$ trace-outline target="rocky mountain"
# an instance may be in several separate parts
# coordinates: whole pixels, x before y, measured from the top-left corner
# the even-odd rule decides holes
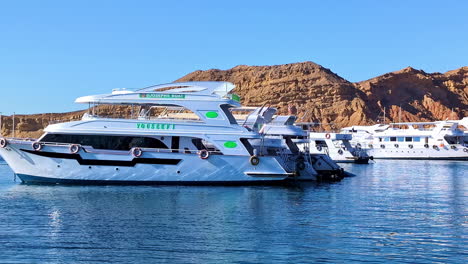
[[[366,96],[366,102],[371,113],[381,112],[384,107],[387,109],[386,115],[393,121],[397,121],[401,107],[401,121],[418,121],[441,120],[448,118],[453,119],[457,119],[468,115],[468,67],[463,67],[459,69],[447,72],[445,74],[437,73],[428,74],[423,71],[409,67],[398,71],[386,74],[363,82],[355,83],[356,88],[364,92]]]
[[[320,122],[327,128],[338,128],[351,125],[362,124],[371,124],[383,118],[385,109],[385,116],[387,121],[424,121],[439,120],[448,118],[455,119],[468,115],[468,66],[444,74],[438,73],[429,74],[409,67],[399,71],[385,74],[363,82],[351,83],[325,68],[312,62],[270,66],[238,66],[225,71],[219,70],[196,71],[176,81],[199,81],[206,80],[229,81],[237,85],[235,92],[241,95],[243,104],[259,106],[266,103],[278,107],[282,113],[286,113],[288,104],[295,104],[299,111],[299,121]]]
[[[298,110],[299,121],[322,123],[325,129],[335,129],[351,125],[372,124],[383,118],[385,109],[385,116],[387,121],[428,121],[446,119],[457,119],[468,115],[468,66],[444,73],[429,73],[409,67],[401,70],[385,74],[362,82],[352,83],[342,78],[330,70],[312,62],[304,62],[281,65],[269,66],[249,66],[241,65],[228,70],[219,70],[195,71],[174,82],[193,81],[228,81],[233,83],[237,86],[234,92],[241,96],[243,105],[253,106],[268,105],[277,107],[282,114],[287,114],[288,105],[295,105]],[[15,116],[15,137],[38,137],[42,132],[42,128],[55,120],[78,120],[85,111],[78,111],[69,113],[53,114],[19,115]],[[1,133],[6,136],[12,136],[13,130],[12,116],[2,118]],[[128,114],[128,110],[122,109],[117,110],[104,107],[100,110],[109,113],[117,112],[123,114]]]

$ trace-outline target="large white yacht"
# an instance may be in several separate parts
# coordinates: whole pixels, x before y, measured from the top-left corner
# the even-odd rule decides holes
[[[0,138],[0,153],[19,178],[26,183],[89,184],[241,184],[276,182],[299,178],[314,180],[315,176],[306,172],[303,167],[286,166],[286,162],[298,162],[287,155],[260,151],[253,146],[262,141],[263,137],[257,132],[238,124],[229,109],[240,106],[239,97],[231,92],[235,85],[225,82],[190,82],[188,83],[173,83],[149,87],[133,91],[127,90],[116,90],[109,94],[88,96],[77,98],[76,103],[90,104],[90,111],[83,116],[82,120],[49,125],[45,130],[45,134],[36,141],[7,138]],[[131,118],[111,118],[98,116],[94,110],[103,105],[124,106],[132,109]]]
[[[431,122],[418,122],[392,123],[387,125],[381,124],[370,126],[355,126],[343,128],[341,133],[349,133],[353,135],[352,143],[359,147],[367,150],[370,155],[377,159],[436,159],[459,160],[468,160],[468,135],[466,130],[468,127],[468,116],[460,120],[451,120]]]

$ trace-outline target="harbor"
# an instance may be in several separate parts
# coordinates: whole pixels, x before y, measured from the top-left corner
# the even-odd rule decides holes
[[[468,33],[468,2],[404,1],[157,1],[48,1],[4,1],[0,18],[0,226],[0,264],[151,263],[192,264],[360,263],[468,264]]]
[[[277,108],[269,106],[243,107],[239,96],[231,92],[236,86],[227,82],[185,82],[152,86],[134,90],[118,89],[106,94],[79,97],[76,102],[90,105],[78,120],[50,123],[39,138],[0,137],[0,153],[5,160],[0,160],[0,210],[4,212],[0,218],[0,251],[8,263],[61,262],[173,262],[182,263],[219,262],[286,263],[306,263],[312,260],[326,263],[371,262],[464,263],[467,204],[467,119],[417,123],[412,122],[384,125],[346,127],[337,133],[332,131],[317,132],[310,123],[296,123],[295,110],[281,115]],[[374,144],[400,151],[402,156],[375,152]],[[19,247],[24,252],[20,255],[16,254]],[[117,109],[121,111],[120,116],[114,115]]]
[[[228,82],[205,81],[201,82],[184,82],[156,85],[138,89],[114,89],[111,93],[78,97],[74,102],[89,105],[88,109],[79,120],[49,124],[38,139],[0,137],[0,154],[21,181],[28,184],[141,185],[173,184],[180,185],[232,185],[271,184],[306,181],[340,181],[346,176],[346,171],[336,163],[349,161],[367,164],[375,158],[384,159],[417,159],[468,160],[468,119],[418,123],[398,123],[398,129],[382,124],[371,126],[352,126],[341,129],[344,134],[315,132],[303,123],[296,124],[296,111],[290,107],[287,115],[280,115],[275,107],[268,106],[241,108],[241,97],[233,92],[236,86]],[[109,116],[101,112],[104,106],[113,114],[118,108],[131,115],[122,117]],[[234,114],[248,110],[246,115]],[[13,135],[16,128],[12,121]]]

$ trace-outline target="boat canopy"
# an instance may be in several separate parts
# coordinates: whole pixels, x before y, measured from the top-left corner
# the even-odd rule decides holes
[[[124,105],[137,104],[148,104],[174,106],[184,105],[191,101],[201,101],[205,102],[212,101],[218,101],[222,100],[225,103],[235,106],[240,106],[240,97],[230,92],[235,88],[234,84],[227,82],[182,82],[180,83],[172,83],[153,86],[135,90],[117,89],[113,90],[110,94],[91,95],[77,98],[75,101],[76,103],[95,104],[120,104]]]

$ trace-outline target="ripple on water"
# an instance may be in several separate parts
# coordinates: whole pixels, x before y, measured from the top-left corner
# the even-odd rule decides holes
[[[466,162],[443,161],[379,161],[369,165],[344,164],[345,168],[356,175],[334,184],[307,184],[285,187],[238,187],[118,186],[29,186],[13,182],[12,171],[6,166],[0,166],[0,256],[5,263],[31,262],[72,263],[77,262],[98,263],[159,262],[183,263],[218,262],[241,263],[309,263],[313,262],[334,263],[354,262],[385,263],[391,262],[412,263],[464,263],[467,258],[467,181],[465,176],[468,166]]]

